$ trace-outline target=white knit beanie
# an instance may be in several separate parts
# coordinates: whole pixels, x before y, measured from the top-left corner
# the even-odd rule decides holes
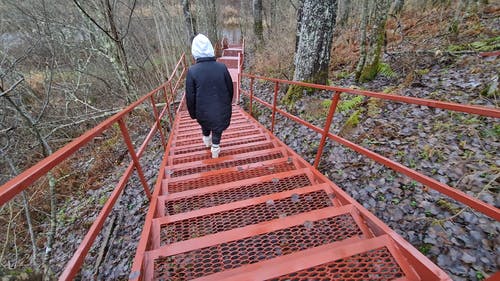
[[[193,40],[191,49],[193,57],[196,59],[206,57],[213,57],[215,56],[213,47],[210,41],[207,37],[202,34],[198,34]]]

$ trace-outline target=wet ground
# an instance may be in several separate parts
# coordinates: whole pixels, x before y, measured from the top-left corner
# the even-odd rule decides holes
[[[448,273],[455,280],[480,280],[497,271],[500,266],[500,223],[493,220],[417,182],[340,145],[330,141],[325,148],[319,168],[326,175]],[[500,207],[500,124],[493,118],[368,98],[363,98],[353,106],[341,112],[337,111],[330,131],[450,186],[459,189],[496,207]],[[483,58],[475,54],[453,56],[428,54],[413,58],[414,68],[403,69],[404,65],[397,63],[406,59],[396,56],[389,56],[385,58],[393,68],[395,74],[389,78],[382,76],[369,83],[357,84],[349,77],[334,83],[340,85],[415,97],[498,108],[500,101],[498,95],[498,70],[500,66],[500,57]],[[282,117],[277,117],[277,136],[310,162],[314,161],[320,137],[317,133]],[[331,98],[331,92],[321,92],[304,98],[290,111],[323,128],[327,111],[324,101]],[[272,85],[257,84],[255,94],[271,103]],[[258,120],[270,126],[270,112],[260,107],[257,111]],[[344,125],[352,121],[353,115],[357,115],[356,125]],[[352,100],[352,96],[342,94],[342,101]]]

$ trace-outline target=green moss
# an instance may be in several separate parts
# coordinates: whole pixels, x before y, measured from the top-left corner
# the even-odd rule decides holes
[[[359,80],[359,81],[363,83],[364,82],[372,81],[376,76],[378,73],[378,58],[377,60],[377,64],[373,64],[368,66],[365,66],[361,73]]]
[[[356,127],[359,123],[359,117],[361,113],[361,110],[356,110],[348,119],[345,124],[345,126],[352,128]]]
[[[447,49],[450,52],[456,52],[469,50],[473,51],[482,52],[487,52],[491,51],[500,50],[500,36],[496,36],[498,37],[493,37],[483,40],[465,44],[457,45],[449,45]]]
[[[349,111],[357,107],[363,102],[364,98],[363,96],[357,95],[355,97],[354,95],[351,99],[347,99],[340,102],[339,103],[337,107],[339,112],[342,113]]]
[[[396,76],[396,74],[392,69],[389,64],[384,63],[380,63],[378,66],[378,74],[380,74],[386,77],[391,78]]]
[[[430,71],[430,69],[419,69],[415,71],[417,74],[421,76],[424,75],[428,74]]]
[[[282,100],[282,102],[289,110],[292,109],[296,102],[302,99],[303,95],[306,94],[311,94],[315,92],[314,88],[307,87],[295,85],[291,85],[288,89],[286,94]]]
[[[321,104],[322,108],[326,110],[328,110],[330,108],[332,101],[330,100],[324,100]]]
[[[432,246],[431,244],[424,244],[422,245],[418,248],[420,252],[424,254],[425,255],[427,255],[429,252]]]
[[[347,78],[352,74],[346,71],[341,71],[337,73],[336,76],[337,79],[343,79]]]
[[[436,203],[438,206],[447,211],[448,211],[453,214],[456,214],[461,210],[455,206],[450,202],[443,199],[439,199]]]

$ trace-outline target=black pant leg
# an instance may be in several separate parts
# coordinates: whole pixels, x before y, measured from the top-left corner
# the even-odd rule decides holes
[[[210,130],[208,129],[206,129],[202,127],[202,132],[203,136],[208,137],[210,134]]]
[[[222,132],[214,131],[212,131],[212,143],[216,145],[219,145],[220,143]]]

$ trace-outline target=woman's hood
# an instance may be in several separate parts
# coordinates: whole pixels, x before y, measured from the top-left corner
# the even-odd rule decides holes
[[[207,37],[202,34],[199,34],[193,39],[192,44],[191,51],[194,58],[197,59],[207,57],[213,57],[215,56],[213,47],[210,41]]]

